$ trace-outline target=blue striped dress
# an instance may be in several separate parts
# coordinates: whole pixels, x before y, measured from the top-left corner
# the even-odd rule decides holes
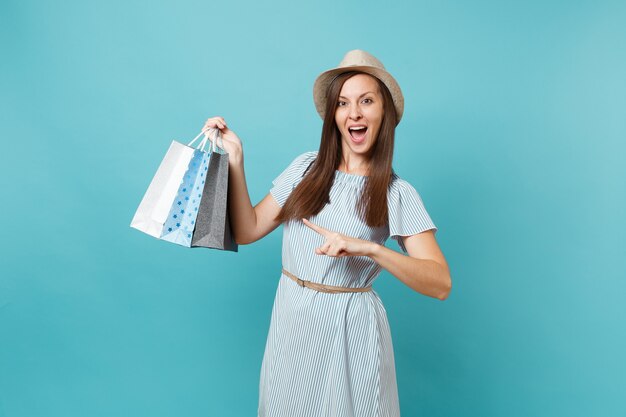
[[[360,293],[322,293],[299,285],[281,272],[275,297],[260,375],[258,417],[396,417],[400,415],[392,341],[386,311],[376,291]],[[366,177],[336,171],[329,204],[309,220],[315,224],[346,235],[383,244],[390,236],[398,241],[401,249],[406,253],[400,237],[416,234],[429,229],[437,230],[427,212],[417,191],[407,182],[394,175],[388,191],[389,225],[377,228],[368,227],[357,215],[356,205]],[[333,257],[315,254],[315,248],[324,244],[324,238],[299,221],[290,220],[283,225],[282,263],[285,269],[302,279],[335,286],[362,287],[372,285],[381,271],[381,266],[366,256]],[[274,181],[270,193],[281,207],[302,177],[305,170],[317,155],[317,151],[301,153]]]

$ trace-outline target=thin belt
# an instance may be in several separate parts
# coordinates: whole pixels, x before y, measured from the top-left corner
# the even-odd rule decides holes
[[[371,286],[365,287],[355,288],[335,286],[326,285],[300,279],[283,268],[282,272],[301,286],[309,288],[320,292],[331,293],[356,292],[366,292],[371,291],[372,287]]]

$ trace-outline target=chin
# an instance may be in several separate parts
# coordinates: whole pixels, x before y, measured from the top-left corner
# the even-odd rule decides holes
[[[357,154],[365,155],[366,154],[370,151],[371,147],[371,143],[366,139],[366,140],[359,144],[353,143],[351,139],[347,139],[343,139],[345,145],[354,153]]]

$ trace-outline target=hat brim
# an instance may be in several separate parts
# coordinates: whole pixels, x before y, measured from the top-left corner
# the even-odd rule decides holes
[[[326,96],[328,88],[336,76],[342,73],[356,70],[364,72],[377,78],[383,82],[389,90],[393,100],[397,118],[396,125],[399,123],[402,117],[404,108],[404,99],[399,85],[395,79],[386,71],[372,66],[347,66],[328,70],[320,74],[315,80],[313,88],[314,101],[316,109],[323,120],[325,116],[326,104]]]

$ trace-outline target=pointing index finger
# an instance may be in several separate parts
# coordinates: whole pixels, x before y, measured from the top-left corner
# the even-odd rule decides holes
[[[302,220],[305,225],[312,229],[316,232],[324,236],[327,236],[328,231],[325,229],[319,226],[314,224],[307,220],[308,219],[303,218]]]

